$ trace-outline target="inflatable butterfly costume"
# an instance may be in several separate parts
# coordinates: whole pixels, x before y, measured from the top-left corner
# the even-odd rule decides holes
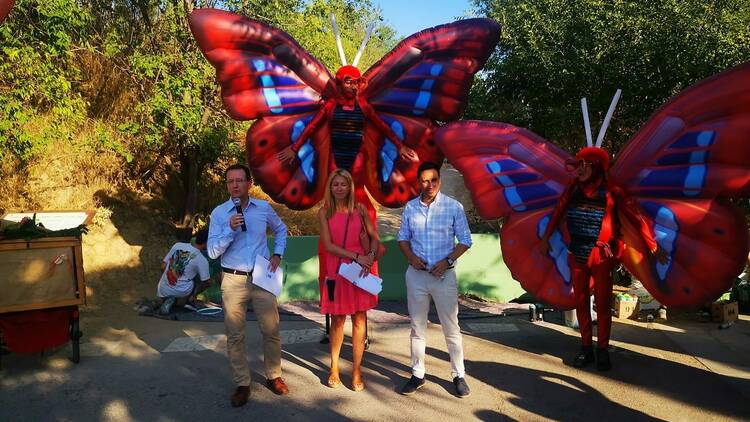
[[[487,60],[499,38],[499,26],[490,19],[469,19],[425,30],[404,40],[360,77],[358,68],[347,64],[339,41],[338,45],[343,66],[334,78],[322,64],[303,49],[285,31],[221,10],[203,9],[194,11],[190,17],[191,30],[208,61],[216,67],[224,103],[231,117],[241,120],[258,119],[247,133],[247,159],[257,182],[274,200],[294,209],[307,209],[321,201],[329,172],[340,167],[350,170],[357,186],[365,186],[375,200],[388,207],[399,207],[418,193],[416,172],[419,162],[415,160],[442,162],[442,155],[430,137],[436,121],[454,121],[463,112],[473,76]],[[341,88],[346,77],[357,83],[356,100],[346,98]],[[292,160],[280,159],[292,151]],[[366,39],[353,63],[358,61]],[[365,192],[361,189],[357,198],[362,200]]]
[[[0,23],[2,23],[10,12],[14,4],[14,0],[0,0]]]
[[[454,166],[462,172],[479,214],[486,219],[507,218],[501,230],[503,256],[515,279],[539,300],[564,309],[578,308],[588,296],[576,291],[589,286],[575,286],[575,274],[582,264],[574,259],[582,253],[571,248],[587,233],[571,233],[571,221],[557,225],[553,220],[589,220],[589,228],[593,227],[593,251],[584,265],[593,270],[597,261],[618,258],[660,303],[670,307],[690,307],[710,302],[727,290],[744,265],[748,251],[748,232],[744,216],[727,198],[750,196],[750,62],[689,87],[662,106],[624,148],[607,172],[609,154],[599,147],[614,107],[608,113],[596,146],[585,148],[574,157],[529,131],[504,123],[469,121],[452,123],[436,131],[436,142]],[[571,215],[570,201],[575,200],[577,180],[570,172],[598,161],[605,172],[603,191],[592,190],[583,199],[598,198],[599,202],[587,207],[588,214]],[[541,246],[548,235],[549,249]],[[608,225],[605,218],[611,218],[614,223]]]

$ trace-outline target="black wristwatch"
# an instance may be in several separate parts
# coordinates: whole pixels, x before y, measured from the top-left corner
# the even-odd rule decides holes
[[[454,266],[455,262],[455,260],[449,257],[447,257],[445,258],[447,262],[449,267],[450,267]]]
[[[279,257],[279,259],[283,259],[283,256],[281,254],[275,253],[272,255],[275,256]]]

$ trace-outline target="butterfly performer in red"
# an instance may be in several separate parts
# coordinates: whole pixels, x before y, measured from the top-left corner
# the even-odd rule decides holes
[[[638,208],[618,187],[607,183],[607,172],[609,168],[609,153],[600,147],[607,125],[621,93],[618,89],[596,143],[592,146],[586,101],[582,98],[582,105],[588,146],[580,150],[573,159],[566,161],[566,169],[574,175],[567,188],[560,197],[542,236],[540,250],[543,255],[550,255],[550,237],[565,216],[570,241],[568,247],[568,260],[577,307],[576,312],[582,340],[582,349],[572,362],[575,367],[584,367],[595,360],[592,342],[592,320],[590,310],[590,283],[593,284],[595,300],[598,309],[607,308],[597,313],[598,322],[596,362],[598,370],[607,370],[611,368],[608,350],[612,319],[611,312],[606,311],[609,307],[613,288],[612,271],[616,265],[617,252],[622,248],[617,237],[620,227],[617,209],[637,227],[650,252],[663,264],[668,260],[666,252],[659,247]]]
[[[190,15],[190,27],[202,52],[216,69],[224,104],[231,117],[240,120],[257,119],[247,133],[247,160],[256,181],[273,200],[294,209],[307,209],[320,202],[325,191],[325,184],[331,171],[341,167],[351,172],[356,186],[364,186],[375,200],[386,207],[400,207],[419,193],[416,173],[420,161],[442,162],[443,156],[430,137],[438,122],[458,119],[465,108],[474,74],[483,66],[499,40],[499,25],[490,19],[468,19],[424,30],[405,39],[363,74],[356,68],[372,27],[368,31],[352,64],[348,65],[334,19],[332,23],[342,64],[335,76],[285,32],[257,21],[216,9],[196,9]],[[366,204],[371,203],[362,189],[356,196]]]
[[[748,228],[743,214],[728,198],[750,197],[750,63],[745,63],[690,87],[665,103],[627,144],[610,167],[610,154],[600,147],[616,102],[611,105],[594,146],[583,99],[588,146],[572,156],[530,131],[503,123],[472,121],[451,123],[436,131],[435,140],[451,163],[461,171],[479,214],[486,219],[505,218],[500,234],[504,260],[516,280],[539,300],[560,309],[577,309],[584,349],[573,363],[581,367],[593,361],[592,336],[588,302],[592,279],[598,311],[599,370],[611,367],[607,350],[611,320],[611,268],[619,260],[661,304],[674,308],[691,308],[714,300],[728,289],[744,266],[748,250]]]

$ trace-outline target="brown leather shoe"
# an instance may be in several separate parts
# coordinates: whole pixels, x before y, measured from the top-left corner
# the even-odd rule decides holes
[[[231,397],[231,405],[234,407],[241,407],[247,403],[250,395],[250,386],[238,386],[235,391]]]
[[[289,389],[288,388],[281,377],[276,378],[271,380],[267,380],[267,387],[277,395],[285,395],[289,393]]]

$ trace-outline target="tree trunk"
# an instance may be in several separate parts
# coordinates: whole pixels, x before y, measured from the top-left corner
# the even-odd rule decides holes
[[[181,174],[185,191],[185,202],[182,223],[183,227],[189,226],[195,214],[197,206],[198,188],[198,177],[200,169],[199,156],[198,149],[194,147],[190,147],[183,156],[181,166]]]

